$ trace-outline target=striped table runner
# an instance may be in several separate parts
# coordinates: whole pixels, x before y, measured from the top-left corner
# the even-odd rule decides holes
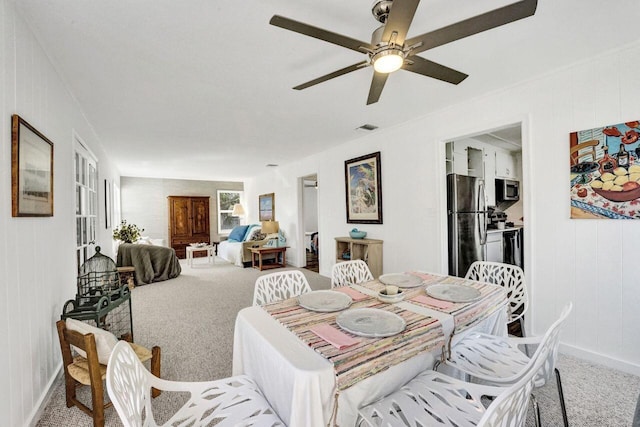
[[[444,338],[441,324],[437,319],[400,308],[392,304],[385,304],[372,297],[353,303],[350,308],[360,308],[364,307],[382,309],[396,314],[402,317],[407,325],[403,332],[389,337],[379,338],[370,338],[357,336],[344,332],[357,338],[360,342],[350,347],[339,350],[313,333],[309,329],[316,324],[325,323],[337,328],[336,317],[341,312],[321,313],[308,310],[298,305],[297,298],[293,298],[263,306],[270,315],[291,331],[300,339],[332,363],[335,369],[337,390],[343,390],[368,377],[372,376],[423,352],[428,352],[443,346]]]
[[[455,333],[460,332],[470,327],[492,315],[495,311],[504,306],[507,300],[506,293],[503,287],[495,285],[452,276],[445,276],[415,272],[409,273],[410,274],[423,278],[423,285],[413,288],[407,288],[403,289],[405,294],[404,301],[431,309],[450,314],[454,317]],[[413,301],[412,298],[421,295],[426,295],[425,288],[435,283],[446,284],[457,284],[472,287],[479,290],[481,297],[476,301],[465,303],[451,303],[451,307],[445,309],[437,307],[433,307],[421,302]],[[370,289],[376,292],[383,290],[385,286],[377,280],[369,282],[358,285]]]

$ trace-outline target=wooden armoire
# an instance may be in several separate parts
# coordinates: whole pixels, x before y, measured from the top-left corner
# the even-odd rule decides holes
[[[168,196],[169,216],[169,244],[175,251],[178,258],[186,258],[186,246],[192,243],[210,242],[209,207],[209,197],[177,196]]]

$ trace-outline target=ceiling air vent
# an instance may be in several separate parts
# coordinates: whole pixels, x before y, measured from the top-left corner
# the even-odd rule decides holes
[[[371,124],[365,124],[357,128],[355,130],[367,132],[372,131],[378,128],[379,127]]]
[[[266,167],[278,167],[278,165],[276,164],[267,164]]]

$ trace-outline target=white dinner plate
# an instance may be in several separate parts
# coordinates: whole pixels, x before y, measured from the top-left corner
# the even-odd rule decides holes
[[[479,291],[473,287],[456,284],[434,284],[426,287],[426,294],[437,299],[452,302],[470,302],[478,299],[481,295]]]
[[[341,292],[325,290],[318,291],[312,291],[298,296],[299,305],[309,310],[319,312],[330,312],[342,310],[349,307],[351,305],[352,301],[351,297]]]
[[[337,316],[336,322],[339,327],[349,332],[359,336],[370,337],[385,337],[394,335],[403,331],[406,326],[405,320],[401,317],[388,311],[372,308],[358,308],[344,311]]]
[[[423,282],[421,278],[414,275],[407,274],[401,273],[394,273],[390,274],[385,274],[380,276],[378,280],[382,283],[386,285],[393,285],[397,286],[401,288],[410,288],[420,286]]]

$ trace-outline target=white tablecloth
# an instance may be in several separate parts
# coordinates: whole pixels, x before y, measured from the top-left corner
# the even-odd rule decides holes
[[[290,427],[324,427],[330,421],[334,407],[335,377],[333,365],[327,360],[303,343],[300,339],[274,319],[262,307],[248,307],[238,313],[235,326],[233,358],[233,375],[246,374],[255,380],[281,419]],[[343,391],[339,395],[336,421],[339,427],[355,426],[357,409],[395,391],[425,369],[431,369],[440,352],[423,353],[366,379]],[[507,315],[505,306],[475,326],[454,336],[454,343],[471,330],[505,336]],[[449,336],[453,327],[452,316],[412,304],[410,310],[423,313],[442,320],[445,337]]]

